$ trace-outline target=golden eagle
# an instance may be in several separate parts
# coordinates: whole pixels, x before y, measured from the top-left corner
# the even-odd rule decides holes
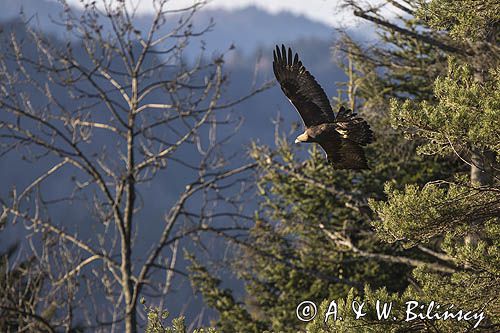
[[[273,53],[274,58],[273,65],[274,73],[283,91],[300,115],[305,125],[305,132],[296,138],[295,143],[304,142],[314,142],[319,144],[325,152],[328,160],[337,169],[368,169],[366,158],[362,147],[373,141],[373,133],[365,120],[357,116],[352,110],[348,110],[341,106],[336,116],[324,91],[311,74],[307,71],[298,57],[297,52],[292,58],[292,50],[288,47],[288,54],[283,44],[280,52],[278,45]]]

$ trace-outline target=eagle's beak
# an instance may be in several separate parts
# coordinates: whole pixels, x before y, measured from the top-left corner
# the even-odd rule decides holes
[[[307,142],[308,141],[308,137],[307,133],[304,133],[300,135],[296,138],[295,143]]]

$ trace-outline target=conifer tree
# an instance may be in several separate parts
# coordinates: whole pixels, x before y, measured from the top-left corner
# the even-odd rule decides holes
[[[337,47],[337,57],[345,67],[349,80],[342,88],[343,92],[333,104],[348,104],[369,119],[377,140],[368,150],[371,171],[357,172],[332,170],[315,147],[311,148],[309,157],[304,160],[289,144],[289,137],[277,138],[277,149],[254,145],[250,154],[260,165],[257,176],[261,207],[256,215],[254,228],[245,240],[234,240],[241,252],[232,268],[245,282],[246,308],[253,321],[258,321],[274,331],[343,332],[421,331],[454,332],[476,329],[487,332],[498,330],[499,321],[500,169],[498,165],[500,134],[500,69],[498,65],[498,30],[500,8],[496,1],[477,2],[473,0],[385,1],[401,14],[392,21],[383,17],[377,8],[366,8],[354,0],[344,2],[358,16],[377,26],[381,42],[373,46],[363,46],[345,35]],[[405,304],[408,300],[428,305],[431,301],[465,311],[482,310],[485,318],[480,321],[417,319],[405,322]],[[307,325],[297,319],[295,309],[303,299],[318,303],[318,313],[325,314],[332,300],[336,300],[344,320],[324,322],[324,316],[318,316]],[[375,317],[374,302],[395,302],[391,320],[381,321]],[[349,306],[355,300],[369,304],[366,317],[354,319]],[[208,290],[198,283],[198,287],[205,296]],[[216,309],[221,309],[215,302],[208,303]]]

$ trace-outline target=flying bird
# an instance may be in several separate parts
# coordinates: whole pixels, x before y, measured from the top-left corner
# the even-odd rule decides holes
[[[303,65],[296,52],[293,57],[291,48],[288,48],[288,55],[286,48],[282,44],[281,51],[278,45],[273,53],[273,71],[283,91],[300,115],[305,127],[305,132],[296,138],[295,143],[310,142],[318,143],[326,154],[327,159],[335,169],[369,169],[363,148],[365,146],[373,141],[373,134],[368,123],[350,110],[341,106],[336,116],[327,96],[315,79]]]

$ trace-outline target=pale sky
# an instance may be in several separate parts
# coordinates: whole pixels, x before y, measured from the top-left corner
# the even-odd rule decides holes
[[[351,26],[357,22],[351,13],[344,11],[340,12],[339,4],[342,0],[209,0],[209,4],[207,8],[212,8],[237,9],[249,6],[255,6],[268,12],[275,13],[282,11],[286,11],[298,15],[302,15],[312,20],[326,24],[332,27]],[[138,11],[142,13],[153,12],[152,0],[127,0],[130,2],[139,4]],[[171,8],[179,8],[185,6],[192,5],[195,0],[171,0],[167,6],[171,6]],[[70,4],[80,6],[80,0],[67,0]],[[375,3],[379,0],[370,0],[371,3]]]

